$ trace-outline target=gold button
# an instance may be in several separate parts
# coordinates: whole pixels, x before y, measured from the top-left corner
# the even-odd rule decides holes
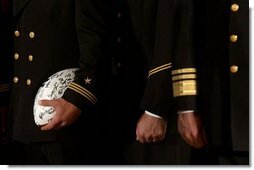
[[[28,86],[31,85],[31,80],[29,79],[28,78],[26,82]]]
[[[19,37],[20,35],[19,31],[17,29],[14,33],[16,37]]]
[[[14,54],[14,59],[17,60],[19,59],[19,54],[17,53]]]
[[[18,83],[18,77],[14,77],[13,79],[14,83]]]
[[[238,71],[238,66],[234,65],[233,64],[230,68],[231,73],[237,73]]]
[[[33,61],[33,56],[31,55],[29,55],[28,58],[29,61]]]
[[[34,32],[30,32],[29,35],[29,37],[33,39],[35,37],[35,33]]]
[[[239,5],[235,3],[236,4],[232,4],[231,7],[231,11],[236,12],[239,10]]]
[[[238,38],[238,36],[233,34],[233,35],[230,36],[230,41],[234,43],[237,42]]]

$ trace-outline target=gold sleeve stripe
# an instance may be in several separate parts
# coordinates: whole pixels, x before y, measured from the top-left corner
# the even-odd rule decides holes
[[[166,64],[155,68],[149,71],[148,78],[152,75],[161,71],[168,69],[172,67],[171,63],[167,64]]]
[[[74,87],[70,87],[70,85],[68,88],[80,94],[86,98],[93,104],[96,104],[94,103],[96,102],[91,99],[85,94],[82,94],[84,93],[80,91]]]
[[[197,89],[196,80],[185,80],[181,81],[173,82],[173,93],[174,97],[184,96],[197,95]]]
[[[185,69],[180,69],[174,70],[172,71],[172,75],[180,74],[189,73],[196,73],[196,69],[194,68],[183,68]]]
[[[95,104],[97,102],[97,98],[90,92],[81,86],[75,83],[70,83],[69,87],[68,88],[75,91],[80,94],[86,98],[93,104]]]
[[[81,91],[77,88],[75,87],[69,86],[68,88],[80,94],[86,98],[93,104],[97,103],[95,102],[97,101],[95,101],[88,96],[89,95]]]
[[[149,71],[149,73],[151,73],[159,69],[170,66],[173,64],[171,63],[167,63],[169,64],[165,64],[155,68]]]
[[[74,83],[71,83],[70,85],[71,87],[75,87],[75,88],[80,90],[82,92],[88,95],[89,98],[96,102],[97,100],[97,98],[89,91],[83,87],[78,84]]]
[[[186,79],[196,79],[197,75],[196,77],[196,74],[185,74],[181,75],[177,75],[172,77],[173,82],[174,81]]]
[[[70,83],[71,86],[75,86],[81,90],[82,90],[88,93],[91,98],[93,98],[96,102],[97,100],[97,98],[89,91],[83,87],[78,84],[71,82],[73,83]]]
[[[4,85],[0,85],[0,92],[5,92],[10,90],[10,84],[2,84]]]

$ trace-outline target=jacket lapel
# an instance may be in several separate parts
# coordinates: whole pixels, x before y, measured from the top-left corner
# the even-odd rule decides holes
[[[14,17],[27,5],[29,1],[32,1],[30,0],[14,0],[13,5],[13,13]]]

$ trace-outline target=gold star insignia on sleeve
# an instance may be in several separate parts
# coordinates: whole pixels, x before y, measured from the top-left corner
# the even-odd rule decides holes
[[[92,78],[91,80],[88,76],[84,81],[85,81],[85,84],[91,84]]]

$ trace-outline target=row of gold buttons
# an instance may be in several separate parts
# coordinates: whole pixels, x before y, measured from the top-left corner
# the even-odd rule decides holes
[[[35,38],[35,33],[31,31],[29,34],[29,36],[31,39]],[[13,79],[13,82],[17,84],[19,81],[18,77],[15,76]],[[15,36],[18,37],[20,36],[20,33],[17,29],[14,33]],[[14,54],[14,59],[17,60],[19,59],[19,54],[17,53]],[[27,79],[26,82],[27,85],[31,85],[32,82],[31,79]],[[28,58],[29,61],[33,61],[33,56],[31,55],[29,55]]]
[[[231,11],[233,12],[237,12],[239,9],[239,5],[235,3],[231,5]],[[238,36],[234,34],[233,33],[230,37],[230,41],[233,43],[237,42],[238,38]]]
[[[35,33],[34,32],[30,32],[29,35],[29,36],[31,39],[35,38]],[[14,33],[15,36],[18,37],[20,36],[20,33],[17,29]]]
[[[230,42],[232,43],[236,43],[238,39],[238,35],[234,34],[230,35]],[[231,11],[234,12],[238,12],[239,8],[239,5],[235,3],[231,5]],[[238,66],[234,65],[233,64],[230,68],[231,73],[237,73],[238,71]]]
[[[17,53],[14,54],[14,59],[17,60],[19,59],[19,54]],[[28,58],[29,61],[33,61],[33,56],[31,55],[29,55]]]
[[[13,79],[13,81],[16,85],[19,81],[18,76],[17,78],[16,75]],[[32,82],[31,79],[27,79],[26,82],[27,85],[31,85]]]

